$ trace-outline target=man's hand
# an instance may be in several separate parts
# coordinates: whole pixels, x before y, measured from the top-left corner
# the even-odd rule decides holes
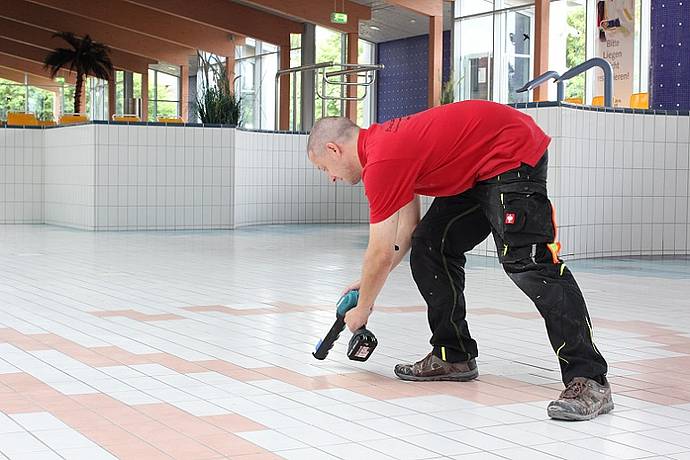
[[[341,296],[345,295],[349,292],[353,290],[359,290],[360,288],[360,284],[361,284],[360,280],[358,280],[352,283],[341,292]]]
[[[367,324],[368,319],[371,313],[371,308],[358,306],[352,309],[346,313],[345,317],[345,321],[348,328],[353,333],[362,327]]]

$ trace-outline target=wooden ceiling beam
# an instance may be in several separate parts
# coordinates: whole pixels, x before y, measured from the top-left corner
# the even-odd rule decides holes
[[[58,37],[54,37],[52,31],[48,30],[0,17],[0,36],[15,41],[41,48],[50,51],[60,47],[66,47],[68,44]],[[114,66],[116,69],[125,70],[141,73],[147,71],[148,65],[157,61],[115,49],[111,49],[110,56]]]
[[[172,64],[183,65],[187,63],[189,55],[195,54],[195,50],[177,45],[148,36],[132,32],[113,26],[50,8],[24,0],[0,0],[0,16],[27,24],[57,32],[62,31],[68,31],[80,36],[90,35],[93,40],[104,44],[112,48],[131,53],[157,61],[164,61]]]
[[[182,17],[196,22],[206,27],[212,27],[223,31],[252,37],[256,39],[274,44],[284,43],[291,33],[301,33],[303,29],[303,24],[279,16],[225,0],[205,0],[202,8],[197,3],[186,0],[123,0],[129,3],[145,7],[157,12]]]
[[[18,71],[24,72],[49,79],[49,73],[43,67],[43,65],[38,63],[21,58],[0,53],[0,66]],[[67,83],[72,84],[76,84],[76,75],[72,72],[64,70],[59,72],[57,76],[64,78]]]
[[[57,92],[59,86],[53,81],[48,78],[27,73],[11,68],[5,67],[0,65],[0,78],[14,82],[19,84],[23,84],[27,83],[32,86],[47,90],[53,92]]]
[[[202,50],[220,55],[226,55],[234,50],[233,45],[233,36],[225,32],[215,28],[204,27],[197,23],[181,17],[161,12],[156,12],[150,9],[135,4],[120,0],[28,0],[33,3],[85,18],[158,39],[183,47]],[[240,42],[242,37],[237,37]]]

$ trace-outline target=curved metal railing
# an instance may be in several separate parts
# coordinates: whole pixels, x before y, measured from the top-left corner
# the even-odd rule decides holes
[[[559,82],[564,82],[594,67],[598,67],[601,68],[604,74],[604,107],[612,107],[613,95],[613,70],[610,63],[602,58],[596,57],[590,59],[567,71],[556,81]]]
[[[528,82],[522,87],[515,92],[519,93],[526,92],[532,90],[541,85],[547,82],[552,79],[556,82],[557,86],[557,101],[561,102],[564,98],[565,91],[564,90],[564,82],[558,80],[562,77],[557,72],[553,71],[548,71]]]

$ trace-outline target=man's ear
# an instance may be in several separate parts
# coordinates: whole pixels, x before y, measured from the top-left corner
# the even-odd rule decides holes
[[[326,148],[329,153],[338,157],[342,157],[342,152],[339,146],[336,144],[332,142],[328,142],[327,144],[326,142]]]

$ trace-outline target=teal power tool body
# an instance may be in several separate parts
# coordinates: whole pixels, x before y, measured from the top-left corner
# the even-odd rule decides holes
[[[336,315],[336,320],[323,340],[319,341],[313,354],[316,359],[324,360],[345,327],[345,316],[348,311],[357,306],[359,295],[359,290],[351,290],[340,298],[337,304]],[[376,337],[364,326],[355,332],[349,342],[347,355],[349,359],[357,361],[366,361],[372,354],[378,343]]]

